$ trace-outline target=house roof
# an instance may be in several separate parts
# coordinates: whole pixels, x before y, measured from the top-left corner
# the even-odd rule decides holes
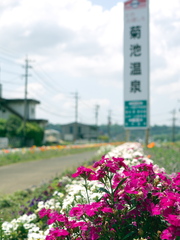
[[[92,125],[85,124],[78,122],[70,122],[72,123],[62,124],[61,123],[62,128],[64,126],[70,126],[75,124],[79,125],[83,126],[81,125],[86,126],[90,126]]]
[[[53,129],[47,129],[46,128],[45,133],[50,134],[51,134],[55,133],[56,135],[56,133],[59,134],[60,134],[60,131]]]
[[[0,98],[0,102],[7,103],[14,103],[12,102],[17,103],[23,102],[26,100],[24,99],[17,98],[13,99],[10,99]],[[33,99],[26,99],[27,102],[31,102],[36,104],[40,104],[40,101]]]
[[[92,124],[90,125],[91,124],[87,124],[76,122],[71,122],[73,123],[63,124],[62,123],[61,127],[71,126],[75,126],[73,125],[77,124],[77,126],[84,126],[92,128],[97,128],[97,126]]]
[[[39,123],[46,124],[48,123],[48,120],[44,119],[27,119],[28,122],[35,122],[41,124]]]
[[[0,98],[0,104],[10,111],[12,113],[22,119],[25,118],[15,110],[14,111],[13,107],[8,104],[9,103],[22,103],[26,100],[24,99],[17,99],[19,98],[14,99],[10,99]],[[39,124],[47,124],[48,122],[48,120],[44,119],[27,119],[28,122],[35,122]],[[37,100],[33,99],[27,99],[27,102],[32,103],[39,104],[41,103]]]

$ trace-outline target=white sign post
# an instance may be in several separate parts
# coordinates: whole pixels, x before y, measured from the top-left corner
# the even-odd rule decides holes
[[[130,0],[124,3],[124,127],[127,129],[149,129],[149,0]]]

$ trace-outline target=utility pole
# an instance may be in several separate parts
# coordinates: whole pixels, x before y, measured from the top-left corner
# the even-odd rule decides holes
[[[176,119],[175,115],[176,113],[175,108],[172,112],[172,116],[173,114],[172,119],[172,142],[175,142],[175,123]]]
[[[25,85],[24,100],[24,112],[23,127],[23,143],[25,146],[26,142],[26,123],[28,116],[27,108],[28,110],[27,102],[27,98],[28,90],[27,92],[28,86],[28,77],[32,76],[31,75],[30,76],[28,72],[29,68],[33,68],[29,65],[29,61],[30,61],[28,58],[28,56],[25,60],[25,66],[23,66],[25,69],[25,74],[23,75],[25,78]]]
[[[99,107],[101,106],[97,105],[95,107],[95,125],[98,126],[98,115]]]
[[[149,143],[149,129],[148,127],[145,131],[145,145],[147,146]]]
[[[75,103],[75,128],[73,132],[74,134],[73,139],[74,137],[74,141],[77,139],[78,135],[78,98],[79,100],[78,92],[76,92],[74,93]]]
[[[125,141],[128,142],[130,141],[130,131],[131,130],[127,129],[125,131]]]
[[[95,122],[96,128],[97,140],[98,138],[98,115],[99,107],[101,106],[97,105],[95,107]]]
[[[78,96],[78,92],[75,92],[75,122],[78,122],[78,101],[79,97]]]
[[[111,124],[111,110],[109,110],[108,119],[108,134],[109,140],[110,142],[111,134],[110,128]]]

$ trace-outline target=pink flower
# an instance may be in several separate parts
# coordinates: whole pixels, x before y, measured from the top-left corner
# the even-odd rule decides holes
[[[46,238],[46,240],[55,240],[58,238],[56,237],[64,236],[68,236],[69,234],[70,233],[66,230],[57,228],[51,228],[49,232],[49,234]]]
[[[94,178],[95,178],[95,173],[92,169],[84,167],[85,166],[80,166],[79,168],[78,166],[76,173],[72,174],[73,179],[74,178],[80,176],[86,179],[93,178],[94,175]],[[92,179],[92,180],[96,180],[96,179]]]
[[[95,227],[91,227],[90,232],[90,239],[93,240],[97,240],[99,237],[98,232],[102,231],[101,230],[101,228],[96,229]]]
[[[84,214],[84,212],[81,206],[77,207],[74,207],[70,210],[69,215],[72,217],[76,216],[78,219]]]
[[[178,235],[179,238],[180,234],[180,228],[178,227],[173,226],[169,226],[168,228],[163,231],[160,237],[162,238],[160,239],[171,240],[175,240]]]
[[[50,209],[46,209],[45,208],[41,209],[38,213],[39,217],[42,218],[45,216],[48,216],[50,214],[51,210]]]
[[[180,227],[180,215],[169,214],[166,218],[167,221],[172,225],[177,226],[175,227]]]
[[[124,158],[117,158],[113,157],[113,159],[112,157],[113,161],[117,163],[120,169],[121,166],[122,167],[127,168],[128,167],[124,162]]]
[[[64,216],[64,215],[56,213],[58,212],[53,212],[49,214],[49,219],[47,223],[49,224],[47,225],[49,225],[57,221],[60,222],[65,222],[67,219],[68,218]]]
[[[105,207],[101,209],[102,212],[107,213],[113,213],[113,212],[112,208],[108,207]]]
[[[172,234],[169,230],[170,229],[165,229],[162,233],[160,237],[162,238],[160,239],[170,240],[174,240],[174,238]]]
[[[160,215],[161,213],[159,205],[155,205],[152,209],[152,215]]]

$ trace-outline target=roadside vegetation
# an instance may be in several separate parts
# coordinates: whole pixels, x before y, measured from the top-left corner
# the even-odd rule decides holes
[[[39,148],[39,150],[38,152],[33,149],[34,148],[28,149],[26,152],[26,149],[22,149],[21,151],[9,153],[1,153],[0,158],[0,166],[3,166],[12,164],[16,163],[32,161],[44,159],[49,159],[55,157],[59,157],[73,154],[77,154],[83,152],[95,150],[98,148],[96,147],[90,147],[71,149],[73,148],[60,148],[59,150],[57,146],[57,149],[47,150],[44,149],[46,148]]]
[[[37,213],[38,203],[42,201],[45,202],[48,200],[51,201],[53,195],[55,199],[54,193],[66,193],[66,189],[68,182],[63,182],[62,179],[66,179],[72,175],[72,173],[76,172],[76,168],[70,171],[66,171],[62,174],[53,179],[49,182],[35,189],[28,189],[25,191],[19,191],[12,195],[2,196],[0,198],[0,221],[11,221],[12,219],[16,219],[25,214],[29,215],[30,214]],[[144,155],[153,160],[153,164],[157,164],[161,168],[165,168],[165,171],[170,174],[174,172],[180,172],[180,143],[176,143],[172,144],[171,143],[167,143],[160,146],[153,144],[149,144],[149,146],[143,148]],[[105,154],[114,146],[110,145],[106,145],[101,152],[99,147],[97,153],[92,159],[82,165],[89,168],[94,162],[99,160]],[[22,234],[26,234],[24,227],[21,231],[21,238],[14,235],[13,240],[17,240],[24,239]],[[75,151],[73,152],[92,150],[89,148],[83,149],[70,149],[70,151]],[[39,224],[43,230],[45,226],[44,223],[41,219]],[[131,150],[131,148],[128,148],[127,155]],[[39,154],[34,152],[34,155]],[[106,192],[103,188],[100,189]]]
[[[150,158],[153,159],[154,163],[160,166],[160,167],[164,167],[167,173],[180,172],[180,142],[176,142],[174,143],[164,143],[159,146],[158,145],[151,148],[144,148],[146,149],[144,151],[147,156],[148,154]]]
[[[38,203],[41,201],[46,201],[52,197],[52,195],[56,190],[61,192],[65,191],[63,183],[60,182],[60,179],[64,176],[69,176],[77,170],[75,169],[70,171],[66,171],[62,174],[51,180],[51,181],[40,186],[35,189],[28,189],[24,191],[20,191],[13,194],[9,195],[0,196],[0,218],[3,221],[10,221],[15,218],[18,218],[20,215],[33,213],[36,208],[37,210]],[[23,161],[30,161],[34,160],[59,156],[70,154],[74,154],[86,151],[97,150],[97,154],[91,159],[88,162],[84,163],[84,166],[90,166],[94,162],[98,160],[111,149],[112,145],[108,145],[104,147],[104,150],[98,151],[99,147],[74,149],[69,149],[53,150],[37,152],[17,153],[10,153],[0,157],[0,162],[1,166],[12,163]],[[145,155],[149,155],[149,158],[153,160],[155,165],[156,163],[160,167],[164,167],[167,173],[177,172],[180,171],[180,143],[172,144],[168,143],[161,146],[154,146],[151,148],[144,148]]]
[[[9,221],[15,218],[17,218],[21,215],[25,214],[29,214],[33,212],[37,207],[39,201],[45,201],[51,198],[53,193],[56,191],[60,191],[63,192],[64,190],[64,186],[60,181],[60,179],[64,176],[69,176],[76,171],[76,167],[70,171],[68,170],[59,176],[56,177],[49,182],[44,184],[39,187],[35,189],[28,189],[24,191],[19,191],[13,194],[9,195],[3,195],[5,196],[0,195],[0,218],[4,221]],[[88,166],[92,164],[94,162],[100,159],[102,155],[106,154],[111,148],[111,145],[107,145],[107,146],[103,148],[102,147],[100,152],[99,150],[98,152],[99,148],[93,148],[93,150],[97,150],[97,154],[95,154],[93,158],[89,159],[89,161],[88,161],[83,164],[84,166]],[[62,155],[65,154],[75,154],[86,151],[92,150],[92,148],[82,148],[80,149],[72,149],[60,152],[60,151],[56,153],[58,157],[60,153]],[[51,157],[53,156],[49,154],[54,154],[54,152],[52,151],[48,153]]]

